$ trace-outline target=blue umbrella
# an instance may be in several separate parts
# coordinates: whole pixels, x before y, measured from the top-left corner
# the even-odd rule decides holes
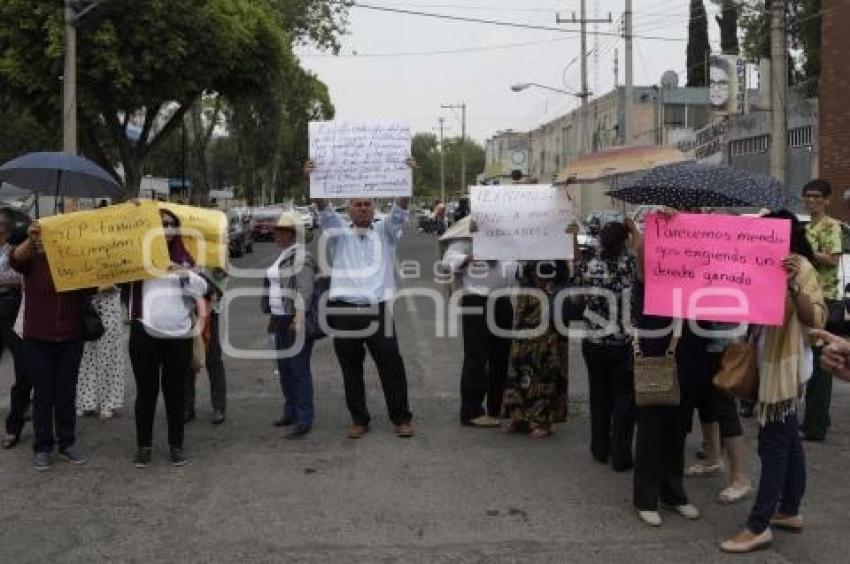
[[[772,209],[799,208],[800,199],[787,193],[780,182],[770,177],[724,166],[695,163],[678,163],[656,167],[627,181],[620,187],[606,193],[610,196],[632,204],[663,205],[679,209],[692,209],[706,207],[755,207]]]
[[[110,174],[92,161],[69,153],[47,152],[27,153],[0,166],[0,182],[7,182],[18,188],[41,194],[82,198],[104,198],[119,199],[124,193],[123,189]]]

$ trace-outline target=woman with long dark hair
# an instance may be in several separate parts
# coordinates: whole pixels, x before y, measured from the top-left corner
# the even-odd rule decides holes
[[[603,464],[610,463],[615,471],[627,471],[633,467],[632,444],[635,414],[634,397],[634,371],[631,337],[624,331],[622,319],[609,319],[612,311],[620,311],[617,307],[612,308],[611,299],[616,304],[622,303],[623,292],[630,290],[636,271],[635,257],[626,251],[630,232],[622,222],[612,222],[605,225],[600,234],[600,255],[578,265],[574,282],[576,286],[600,288],[609,295],[593,294],[584,298],[588,336],[583,340],[582,351],[587,366],[590,402],[591,436],[591,453],[594,459]]]
[[[130,343],[130,355],[137,386],[135,409],[138,451],[133,461],[137,467],[144,467],[151,462],[154,418],[159,391],[161,386],[166,409],[171,463],[177,467],[186,464],[183,447],[185,398],[184,380],[191,369],[193,316],[196,301],[207,292],[207,282],[192,270],[195,262],[184,246],[180,233],[180,222],[176,215],[161,208],[160,214],[171,261],[167,274],[157,278],[135,283],[131,286],[130,307],[131,324]]]
[[[806,237],[805,229],[793,213],[783,210],[765,217],[789,220],[791,224],[790,256],[782,262],[787,274],[787,294],[784,320],[782,326],[757,328],[759,387],[755,413],[760,425],[758,437],[758,453],[761,460],[761,473],[757,496],[744,529],[720,545],[723,551],[737,553],[749,552],[770,544],[773,539],[772,527],[801,533],[804,524],[800,507],[806,484],[804,455],[799,429],[798,414],[805,384],[812,374],[813,360],[809,330],[824,327],[827,315],[826,306],[813,262],[816,257]]]

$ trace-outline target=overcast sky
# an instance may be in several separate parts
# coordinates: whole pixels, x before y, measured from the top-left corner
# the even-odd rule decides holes
[[[573,97],[537,89],[514,93],[509,86],[519,82],[532,82],[580,91],[579,34],[504,27],[374,11],[356,7],[351,9],[349,35],[343,38],[343,51],[335,57],[307,48],[297,49],[304,65],[328,85],[339,119],[401,120],[410,124],[414,131],[438,131],[438,117],[447,117],[447,136],[460,136],[460,111],[441,110],[441,104],[465,102],[468,106],[468,134],[480,142],[502,129],[527,130],[568,111],[579,102]],[[689,0],[633,0],[635,35],[679,38],[683,41],[663,41],[637,37],[635,41],[634,71],[636,85],[655,84],[666,69],[678,71],[683,85]],[[443,14],[579,30],[576,25],[555,25],[555,12],[567,17],[580,10],[580,0],[362,0],[363,4]],[[608,35],[620,31],[624,0],[587,0],[588,17],[605,19],[611,11],[614,23],[597,25],[600,36],[588,35],[590,91],[601,95],[613,88],[615,48],[619,51],[619,82],[624,80],[624,46],[622,38]],[[716,7],[707,0],[712,46],[718,49],[719,31],[714,19]],[[434,51],[461,51],[440,54]]]

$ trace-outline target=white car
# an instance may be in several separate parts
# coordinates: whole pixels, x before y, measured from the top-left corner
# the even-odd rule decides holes
[[[313,215],[308,207],[304,206],[300,207],[294,207],[293,211],[299,218],[303,226],[307,229],[312,229],[315,227],[314,223],[314,219]]]

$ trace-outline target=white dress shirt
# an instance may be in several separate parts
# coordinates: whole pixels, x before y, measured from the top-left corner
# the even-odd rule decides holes
[[[328,233],[332,264],[330,299],[361,305],[384,302],[394,297],[396,290],[396,283],[394,269],[397,246],[402,236],[404,227],[409,218],[408,211],[394,204],[392,210],[383,221],[375,223],[362,235],[353,227],[345,223],[341,216],[328,206],[319,215],[321,228]]]
[[[472,261],[467,267],[462,269],[462,265],[468,258],[473,256],[472,243],[471,238],[460,238],[451,242],[438,266],[439,270],[443,273],[461,274],[462,288],[466,292],[482,296],[486,296],[495,290],[515,287],[517,283],[518,262],[512,261]]]

